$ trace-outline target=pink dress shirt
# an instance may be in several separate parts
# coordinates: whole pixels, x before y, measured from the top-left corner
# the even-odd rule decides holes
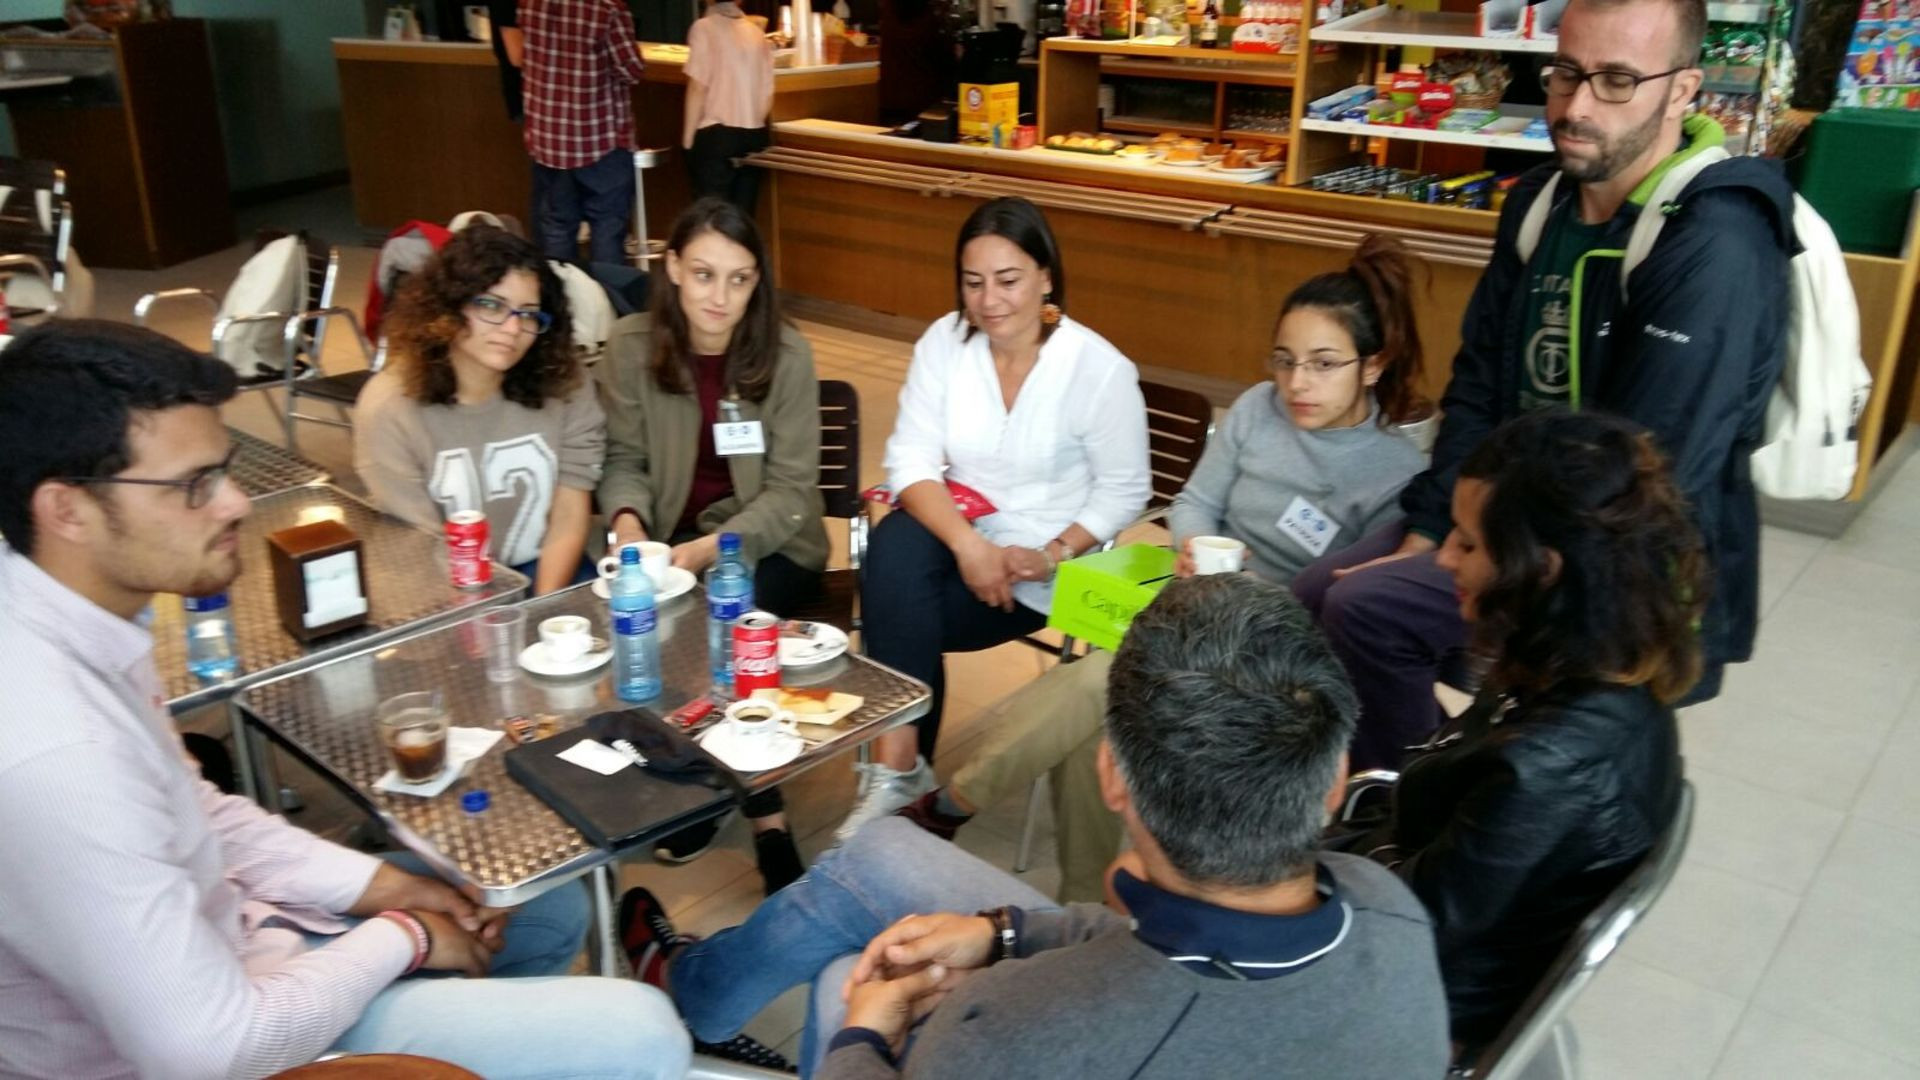
[[[323,1054],[412,959],[412,944],[401,927],[377,918],[349,930],[337,916],[363,893],[379,861],[320,839],[204,782],[184,754],[162,700],[147,631],[91,603],[0,542],[0,781],[0,1077],[255,1077],[303,1063]],[[322,948],[309,948],[301,931],[338,934]]]

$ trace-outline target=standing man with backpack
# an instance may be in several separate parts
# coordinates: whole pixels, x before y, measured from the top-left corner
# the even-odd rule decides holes
[[[1415,743],[1440,719],[1432,689],[1444,661],[1467,643],[1451,579],[1434,564],[1434,551],[1450,530],[1450,496],[1461,461],[1494,427],[1521,412],[1550,407],[1603,410],[1631,418],[1654,432],[1695,512],[1715,569],[1713,592],[1701,632],[1706,669],[1691,701],[1717,696],[1724,665],[1750,656],[1758,617],[1759,515],[1747,460],[1762,440],[1769,395],[1780,378],[1789,310],[1789,257],[1795,250],[1793,192],[1776,163],[1738,156],[1704,168],[1674,198],[1648,204],[1663,176],[1724,142],[1724,131],[1708,117],[1687,114],[1704,75],[1697,65],[1707,22],[1705,0],[1571,0],[1560,26],[1557,51],[1541,70],[1555,159],[1523,176],[1505,204],[1491,261],[1469,304],[1431,464],[1402,494],[1405,521],[1310,567],[1295,580],[1294,590],[1317,616],[1362,693],[1362,725],[1393,725]],[[1664,214],[1657,238],[1644,257],[1628,267],[1628,243],[1642,214]]]

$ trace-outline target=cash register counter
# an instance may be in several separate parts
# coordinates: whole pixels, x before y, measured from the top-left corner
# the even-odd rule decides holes
[[[521,127],[507,118],[496,61],[490,45],[344,38],[332,41],[341,87],[343,124],[357,217],[365,225],[389,230],[409,220],[445,221],[463,210],[483,209],[526,217],[531,173]],[[686,81],[684,46],[641,44],[646,76],[632,91],[637,140],[642,147],[673,148],[664,161],[646,173],[650,233],[661,237],[688,200],[687,174],[679,153]],[[821,117],[869,123],[877,116],[878,66],[876,62],[777,69],[772,118]]]
[[[1368,232],[1389,233],[1407,242],[1431,270],[1431,286],[1422,290],[1417,319],[1427,358],[1421,388],[1436,401],[1448,378],[1468,300],[1491,254],[1497,214],[1226,179],[1203,169],[1171,167],[1043,148],[1015,150],[904,139],[867,125],[808,118],[775,124],[774,146],[756,158],[771,173],[761,222],[770,222],[781,287],[791,293],[927,322],[954,308],[952,243],[963,220],[983,199],[1021,194],[1046,208],[1062,247],[1072,315],[1109,339],[1153,377],[1179,381],[1214,394],[1262,379],[1278,309],[1288,292],[1312,275],[1344,269],[1355,244]],[[1860,305],[1863,353],[1877,381],[1861,430],[1867,466],[1885,459],[1920,411],[1920,321],[1910,318],[1920,269],[1920,215],[1916,212],[1903,257],[1847,255]],[[1832,532],[1834,523],[1803,519],[1802,527]],[[1856,500],[1868,489],[1871,469],[1862,469]]]

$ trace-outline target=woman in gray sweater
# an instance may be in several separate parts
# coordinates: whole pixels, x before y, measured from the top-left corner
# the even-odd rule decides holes
[[[1415,390],[1423,355],[1413,316],[1414,260],[1404,246],[1388,237],[1368,236],[1344,271],[1316,276],[1293,290],[1280,310],[1268,363],[1272,378],[1243,392],[1216,427],[1200,461],[1168,514],[1181,578],[1196,572],[1187,550],[1195,536],[1223,535],[1246,543],[1251,573],[1281,585],[1320,555],[1347,545],[1398,514],[1398,492],[1424,465],[1423,454],[1396,426],[1414,419],[1426,406]],[[987,742],[948,783],[899,812],[949,840],[978,807],[990,806],[1050,772],[1063,900],[1099,900],[1105,869],[1119,849],[1121,825],[1101,801],[1093,766],[1103,716],[1111,654],[1096,652],[1079,662],[1057,666],[989,710]]]

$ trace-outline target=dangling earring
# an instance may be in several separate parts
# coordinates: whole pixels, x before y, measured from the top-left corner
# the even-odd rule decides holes
[[[1041,322],[1045,325],[1050,326],[1057,325],[1063,316],[1063,309],[1052,301],[1052,296],[1050,292],[1045,298],[1040,315]]]

